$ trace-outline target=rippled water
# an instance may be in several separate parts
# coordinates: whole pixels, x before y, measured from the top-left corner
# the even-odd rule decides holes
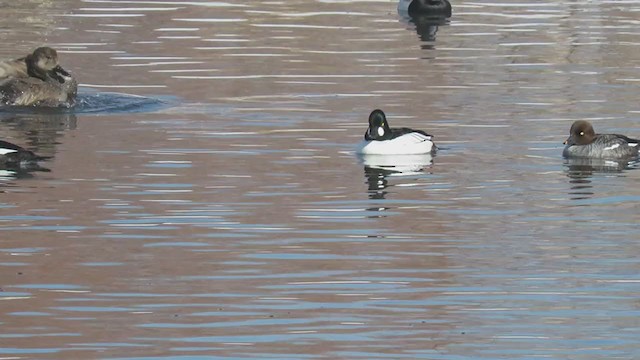
[[[561,158],[562,144],[574,119],[589,119],[599,131],[637,136],[640,1],[453,2],[454,15],[449,24],[414,23],[397,14],[395,1],[184,2],[180,1],[33,1],[6,3],[0,56],[11,59],[45,43],[59,49],[62,65],[75,73],[81,83],[79,108],[71,112],[0,112],[0,137],[54,158],[41,164],[49,171],[22,173],[0,172],[0,358],[7,359],[377,359],[631,359],[640,358],[638,228],[639,173],[636,164],[567,162]],[[392,125],[420,128],[434,134],[441,151],[433,157],[358,158],[352,149],[364,134],[368,113],[376,107],[385,110]]]

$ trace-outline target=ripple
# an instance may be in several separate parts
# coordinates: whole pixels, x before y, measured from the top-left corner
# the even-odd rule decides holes
[[[79,94],[76,107],[72,111],[82,114],[103,114],[126,113],[155,112],[173,106],[173,100],[163,100],[159,99],[120,93],[102,92],[96,92],[84,91]]]

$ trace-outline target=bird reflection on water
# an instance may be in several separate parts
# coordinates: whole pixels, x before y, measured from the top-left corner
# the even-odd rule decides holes
[[[603,175],[622,176],[626,171],[638,169],[639,163],[638,159],[632,159],[614,160],[595,158],[569,158],[565,159],[566,175],[570,178],[569,182],[571,186],[569,194],[572,200],[582,200],[591,199],[595,194],[593,187],[591,178],[595,175],[601,174]]]
[[[4,139],[28,149],[45,158],[53,157],[64,131],[75,129],[77,125],[77,119],[75,114],[63,111],[56,111],[52,110],[6,113],[0,113],[0,133]],[[47,172],[51,170],[36,163],[30,163],[24,166],[11,163],[1,163],[0,168],[0,180],[23,179],[33,177],[34,172]]]
[[[388,192],[387,188],[394,185],[389,185],[389,178],[414,175],[422,173],[426,167],[430,166],[433,162],[433,158],[431,154],[420,154],[418,155],[359,155],[359,159],[364,166],[364,172],[368,187],[369,198],[373,200],[384,200]]]
[[[414,28],[422,43],[421,46],[422,49],[433,49],[436,36],[440,26],[447,25],[449,24],[449,20],[447,16],[440,14],[413,12],[410,13],[407,9],[398,8],[398,13],[402,22]]]
[[[447,19],[439,18],[435,18],[427,16],[411,16],[407,15],[401,17],[402,22],[411,26],[414,28],[422,43],[421,46],[422,49],[434,49],[434,44],[440,26],[448,25],[449,21]]]

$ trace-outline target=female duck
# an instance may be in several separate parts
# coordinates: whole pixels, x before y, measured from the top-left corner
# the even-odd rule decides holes
[[[50,107],[61,106],[69,107],[74,105],[77,92],[77,81],[58,64],[57,52],[53,48],[41,47],[25,57],[11,61],[0,63],[0,101],[5,105],[34,106],[46,106]]]
[[[66,76],[70,76],[58,63],[58,56],[56,50],[49,47],[38,47],[33,53],[21,58],[4,62],[0,62],[0,79],[5,79],[11,77],[35,77],[45,81],[51,76],[59,81],[63,80],[54,73],[59,72]]]
[[[415,130],[408,128],[390,128],[383,110],[376,109],[369,115],[369,127],[364,136],[365,140],[359,144],[356,150],[358,154],[373,155],[399,155],[422,154],[434,154],[437,148],[432,141],[432,136],[421,130]]]
[[[596,134],[591,124],[584,120],[574,121],[570,129],[570,134],[564,143],[566,145],[563,151],[563,156],[570,158],[595,158],[618,159],[626,159],[638,156],[638,144],[640,140],[632,139],[623,135],[613,134]]]
[[[2,140],[0,140],[0,167],[7,168],[27,168],[37,166],[36,162],[48,159],[48,157],[39,156],[30,151],[19,146]]]
[[[449,18],[452,14],[452,8],[450,2],[447,0],[400,0],[398,6],[399,13],[407,13],[411,16],[415,16],[420,15],[441,18]]]

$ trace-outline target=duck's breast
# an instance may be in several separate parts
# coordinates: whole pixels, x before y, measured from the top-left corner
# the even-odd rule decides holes
[[[405,134],[390,140],[376,141],[364,141],[359,144],[356,149],[356,152],[360,154],[396,155],[413,154],[430,154],[434,149],[434,145],[430,137],[419,133],[412,132],[412,133]]]

